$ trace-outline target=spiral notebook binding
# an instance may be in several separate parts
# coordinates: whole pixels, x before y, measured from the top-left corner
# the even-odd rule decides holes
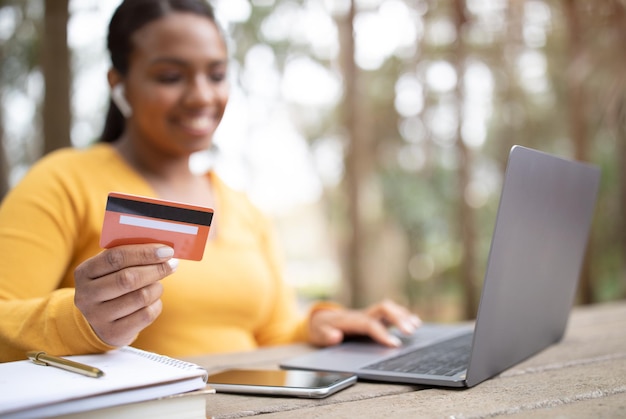
[[[129,346],[119,348],[120,352],[121,351],[132,353],[143,357],[147,359],[167,365],[182,369],[197,369],[204,370],[204,368],[197,364],[155,353],[146,351],[133,347]],[[208,376],[208,372],[206,375]]]

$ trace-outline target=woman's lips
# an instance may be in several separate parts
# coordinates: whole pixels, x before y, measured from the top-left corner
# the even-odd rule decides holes
[[[180,125],[185,129],[190,130],[196,132],[204,132],[211,129],[213,125],[213,119],[209,116],[198,116],[200,117],[185,118],[180,120]]]

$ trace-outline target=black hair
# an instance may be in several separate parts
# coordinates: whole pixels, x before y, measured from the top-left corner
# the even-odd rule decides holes
[[[129,58],[133,48],[131,37],[138,29],[151,22],[174,12],[187,12],[206,17],[217,25],[212,6],[205,0],[124,0],[118,7],[111,18],[108,29],[107,46],[113,68],[122,75],[127,75],[129,64]],[[113,142],[119,138],[123,132],[125,125],[125,119],[118,108],[110,101],[105,123],[100,141],[105,142]]]

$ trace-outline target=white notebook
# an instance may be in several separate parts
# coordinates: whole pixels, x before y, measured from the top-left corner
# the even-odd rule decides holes
[[[0,415],[3,419],[14,418],[41,418],[62,415],[154,399],[205,388],[208,375],[206,370],[198,365],[130,347],[124,347],[102,354],[71,356],[66,358],[101,369],[105,375],[99,378],[92,378],[50,366],[37,365],[28,360],[5,363],[0,363]]]

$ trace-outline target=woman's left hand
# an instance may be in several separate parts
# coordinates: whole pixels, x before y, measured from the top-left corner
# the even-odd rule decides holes
[[[410,312],[404,307],[390,300],[384,300],[362,310],[334,309],[323,309],[313,312],[310,319],[310,343],[319,346],[328,346],[340,343],[346,335],[365,335],[386,346],[396,347],[401,345],[401,341],[395,336],[389,332],[388,328],[394,326],[405,334],[411,334],[422,324],[418,316]]]

